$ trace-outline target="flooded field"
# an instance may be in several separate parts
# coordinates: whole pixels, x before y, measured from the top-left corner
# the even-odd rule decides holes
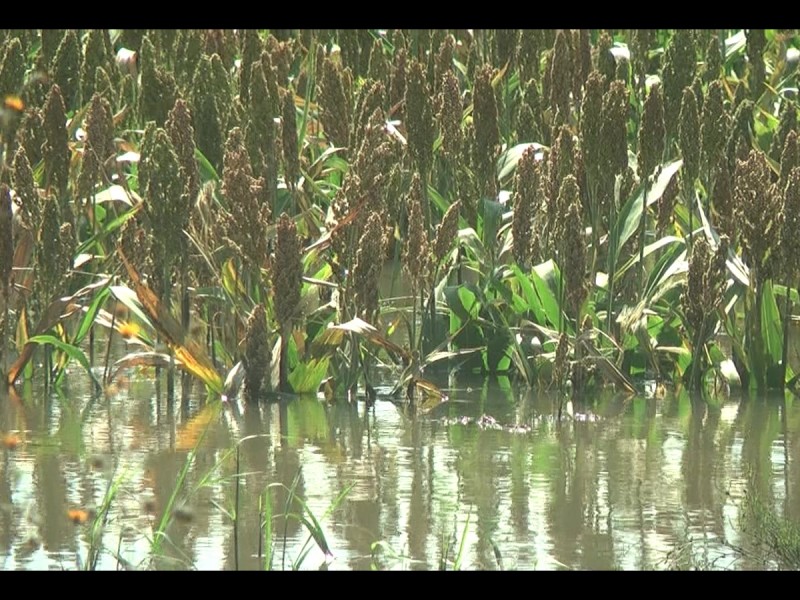
[[[259,406],[222,404],[196,397],[168,403],[151,380],[124,382],[110,397],[94,397],[72,387],[48,396],[36,389],[0,400],[0,431],[5,435],[0,464],[0,566],[4,569],[264,569],[268,558],[264,522],[271,523],[271,569],[644,569],[683,568],[758,569],[777,567],[751,554],[738,516],[746,493],[757,493],[779,514],[799,519],[797,451],[800,405],[781,399],[719,400],[717,407],[686,395],[628,399],[611,395],[566,405],[559,424],[557,396],[521,392],[494,382],[476,388],[452,387],[449,400],[427,415],[411,415],[390,401],[327,404],[314,398],[298,398]]]

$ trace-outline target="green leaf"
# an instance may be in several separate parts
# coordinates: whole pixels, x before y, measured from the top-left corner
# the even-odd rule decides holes
[[[109,294],[108,287],[104,287],[97,293],[88,308],[73,339],[73,344],[77,346],[81,343],[94,323],[96,316]],[[110,278],[107,283],[110,283]]]
[[[432,185],[427,185],[427,191],[428,197],[443,215],[449,207],[451,203],[446,200]]]
[[[480,303],[478,299],[478,294],[473,284],[465,284],[461,286],[446,286],[443,291],[447,305],[450,309],[460,320],[462,324],[477,317],[480,307]]]
[[[688,268],[685,258],[685,243],[683,239],[672,236],[667,236],[645,248],[645,256],[657,248],[669,245],[666,251],[659,257],[650,274],[646,288],[647,292],[646,296],[650,301],[655,297],[659,297],[666,292],[665,286],[674,275]]]
[[[541,305],[540,300],[536,293],[530,277],[521,271],[517,263],[512,263],[511,268],[515,276],[515,281],[518,282],[524,298],[527,304],[527,308],[532,311],[537,321],[542,324],[545,323],[546,317]]]
[[[621,249],[634,233],[638,230],[642,214],[642,197],[645,189],[640,185],[636,194],[628,200],[620,211],[617,220],[612,229],[611,235],[617,242],[611,246],[617,250],[614,259],[618,261]],[[672,178],[684,163],[681,158],[663,166],[655,182],[647,189],[647,207],[653,204],[661,198]]]
[[[299,363],[288,377],[288,380],[294,392],[299,394],[316,392],[327,373],[329,364],[329,356],[325,356],[319,359],[312,359],[307,363]]]
[[[195,157],[198,162],[198,165],[202,181],[215,181],[219,179],[219,177],[215,169],[201,151],[196,148],[195,151]]]
[[[781,363],[783,338],[782,321],[773,290],[771,281],[766,281],[763,287],[761,309],[761,326],[764,343],[764,350],[767,360],[767,386],[773,388],[784,388],[784,382],[779,381],[780,369],[776,367]]]
[[[481,238],[484,248],[494,249],[497,235],[505,208],[502,204],[494,200],[486,199],[482,199],[482,233]]]
[[[485,249],[483,243],[474,229],[470,227],[466,227],[458,231],[458,241],[459,245],[463,244],[467,249],[471,250],[474,258],[477,262],[482,264],[486,262],[485,257]]]
[[[686,257],[682,251],[685,245],[684,239],[674,236],[666,236],[653,243],[645,246],[643,256],[646,257],[662,248],[671,244],[677,244],[677,248],[674,247],[665,254],[668,256],[666,264],[662,263],[663,254],[659,261],[660,267],[654,268],[649,275],[647,288],[648,292],[653,291],[651,287],[662,283],[668,279],[673,275],[687,268],[685,260],[682,262],[678,259]],[[619,284],[623,276],[630,268],[639,263],[639,257],[638,253],[631,256],[615,273],[614,278],[615,284]],[[675,253],[677,249],[677,255]]]
[[[509,148],[500,155],[497,162],[497,174],[499,181],[503,181],[515,171],[517,165],[523,154],[528,148],[533,147],[537,154],[537,160],[541,152],[546,147],[536,142],[531,142],[527,143],[521,143]]]
[[[103,228],[78,246],[76,250],[76,254],[84,253],[95,244],[103,240],[111,233],[122,227],[122,225],[137,214],[140,205],[131,210],[127,210],[107,223],[103,223]]]
[[[509,346],[505,352],[497,363],[495,370],[497,372],[504,372],[508,370],[512,362],[511,355],[513,354],[514,350],[513,346]]]
[[[539,265],[531,271],[531,277],[537,295],[539,299],[539,303],[543,310],[547,319],[552,327],[558,328],[560,320],[559,316],[561,312],[558,300],[553,290],[541,275],[541,270],[538,268],[544,265]],[[543,264],[545,265],[549,264],[553,267],[552,261]],[[563,319],[565,323],[569,319]],[[555,273],[554,267],[552,273]],[[568,322],[567,327],[569,328]]]
[[[28,341],[32,343],[43,345],[50,345],[65,353],[69,357],[77,361],[85,370],[98,389],[102,389],[102,387],[92,371],[88,359],[83,351],[79,348],[70,344],[66,343],[52,335],[46,334],[31,337]]]

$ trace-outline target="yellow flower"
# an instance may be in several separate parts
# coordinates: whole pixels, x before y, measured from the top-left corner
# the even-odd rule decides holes
[[[121,336],[126,339],[130,339],[134,337],[137,337],[141,329],[139,325],[134,322],[124,322],[119,325],[118,330]]]

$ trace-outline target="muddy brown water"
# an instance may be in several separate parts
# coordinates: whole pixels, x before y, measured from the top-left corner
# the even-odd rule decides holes
[[[771,566],[735,549],[748,546],[737,519],[745,493],[757,492],[781,515],[800,520],[800,473],[797,460],[800,402],[782,398],[715,400],[712,404],[668,393],[660,397],[624,398],[608,394],[565,406],[560,424],[557,418],[558,398],[548,393],[517,390],[496,381],[451,385],[448,401],[427,414],[412,416],[384,398],[368,409],[363,401],[329,404],[311,397],[264,405],[221,408],[198,392],[169,403],[146,372],[123,382],[111,396],[92,397],[74,376],[60,393],[45,394],[41,388],[21,389],[18,397],[0,397],[0,431],[6,447],[0,450],[0,569],[85,569],[93,538],[98,569],[264,569],[263,503],[270,490],[273,569],[450,569],[458,559],[461,569],[652,569],[697,566],[722,569],[759,569]],[[154,557],[151,542],[193,447],[198,448],[174,503],[177,508]],[[330,552],[326,556],[297,515],[318,519]],[[91,524],[111,484],[118,486],[102,528]]]

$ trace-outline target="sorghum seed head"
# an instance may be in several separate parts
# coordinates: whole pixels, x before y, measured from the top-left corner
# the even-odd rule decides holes
[[[217,96],[219,91],[214,89],[215,81],[211,60],[207,56],[203,56],[198,64],[193,78],[191,104],[191,110],[194,120],[197,147],[214,167],[218,172],[223,166],[223,134],[224,130],[222,110],[226,105],[220,103]],[[167,112],[174,106],[174,98],[165,111],[165,120]]]
[[[240,37],[241,41],[241,60],[239,70],[239,96],[244,105],[248,105],[250,100],[250,80],[252,65],[257,62],[260,62],[260,57],[263,50],[263,44],[257,30],[253,29],[244,29]]]
[[[320,119],[327,138],[332,145],[343,148],[349,148],[350,116],[351,112],[345,91],[343,74],[340,67],[329,58],[325,58],[322,64],[321,76],[319,80],[319,103],[321,111]]]
[[[684,88],[691,86],[696,70],[696,61],[694,41],[691,31],[687,30],[675,30],[668,44],[664,59],[664,65],[662,73],[664,93],[665,123],[668,137],[672,139],[676,138],[680,110]]]
[[[185,183],[184,190],[189,202],[194,202],[200,191],[200,176],[195,153],[194,130],[191,113],[187,101],[178,98],[169,114],[165,126],[166,131],[172,143],[178,158],[181,171],[181,177]]]
[[[19,145],[25,148],[26,154],[30,163],[37,164],[42,158],[42,147],[45,141],[45,135],[43,121],[43,113],[41,109],[37,108],[29,108],[24,114],[21,120],[20,125],[17,131],[17,140]]]
[[[368,78],[388,84],[389,74],[389,64],[383,49],[383,43],[380,38],[375,38],[372,49],[370,53],[368,69]]]
[[[559,261],[561,265],[566,287],[565,299],[570,313],[576,319],[587,293],[586,266],[586,245],[584,241],[584,228],[582,223],[581,204],[578,185],[574,175],[567,175],[562,182],[559,194],[558,205],[566,207],[566,212],[561,214],[563,220],[557,228],[559,234]]]
[[[190,202],[183,194],[184,186],[180,174],[180,165],[173,146],[165,130],[150,122],[145,129],[141,149],[141,157],[139,165],[139,178],[140,192],[145,202],[145,209],[153,231],[158,231],[158,235],[154,236],[151,250],[155,263],[163,269],[167,278],[171,276],[171,267],[178,266],[178,261],[183,261],[188,249],[188,241],[184,233],[187,226],[190,212]],[[170,282],[164,280],[165,286]]]
[[[492,198],[496,197],[497,189],[497,181],[495,169],[495,161],[499,147],[500,139],[498,124],[498,112],[496,98],[491,84],[493,72],[491,65],[484,65],[476,73],[473,91],[473,116],[475,131],[475,158],[477,170],[476,175],[484,183],[486,196]]]
[[[514,257],[518,264],[523,267],[527,265],[531,257],[533,220],[537,207],[539,184],[539,164],[535,158],[536,150],[530,146],[523,154],[518,164],[514,183],[512,233]]]
[[[603,142],[602,150],[604,170],[611,178],[624,171],[628,164],[627,142],[628,91],[625,84],[616,79],[609,84],[608,90],[604,96],[601,114],[601,138]]]
[[[691,87],[684,88],[679,121],[679,144],[683,161],[683,173],[686,189],[693,187],[695,180],[699,174],[700,152],[701,148],[700,139],[700,128],[696,97]]]
[[[711,36],[706,47],[705,58],[705,70],[703,74],[703,78],[706,83],[710,83],[718,79],[721,74],[723,63],[722,49],[718,36]]]
[[[748,61],[748,85],[750,92],[750,97],[754,102],[760,97],[763,92],[766,75],[766,68],[763,54],[766,43],[765,31],[762,29],[751,29],[746,31],[746,50]]]
[[[301,242],[297,234],[296,224],[283,212],[277,223],[277,237],[275,249],[275,258],[271,265],[276,319],[283,331],[289,328],[299,305],[303,274]]]
[[[282,146],[285,168],[286,169],[285,176],[288,183],[293,189],[300,176],[300,170],[299,153],[297,131],[297,118],[296,109],[294,101],[294,94],[289,90],[281,89],[282,111]]]
[[[733,198],[731,186],[731,177],[727,165],[727,161],[722,157],[718,157],[718,167],[714,169],[714,179],[712,197],[713,205],[717,214],[719,230],[727,234],[732,240],[735,230],[735,220]]]
[[[97,70],[110,68],[113,63],[111,40],[107,29],[92,29],[87,33],[81,68],[80,80],[82,97],[85,101],[93,97],[94,93],[99,90],[97,84]]]
[[[587,171],[592,174],[592,177],[597,177],[604,167],[601,160],[603,154],[602,121],[603,95],[605,87],[604,77],[597,71],[593,71],[587,76],[581,110],[581,117],[580,126],[583,144],[583,153]]]
[[[406,244],[404,251],[404,267],[411,279],[411,287],[414,294],[424,288],[427,282],[428,270],[428,236],[425,226],[422,208],[422,204],[425,200],[423,194],[423,188],[420,176],[415,172],[413,176],[410,191],[406,205],[408,209],[408,230]]]
[[[13,245],[12,223],[13,219],[12,202],[8,186],[4,183],[0,183],[0,286],[0,290],[4,298],[4,302],[8,302],[8,295],[10,276],[12,271],[14,250]]]
[[[573,100],[576,105],[580,104],[583,92],[583,88],[589,74],[592,70],[591,51],[591,42],[590,31],[586,29],[573,30],[573,88],[572,86]]]
[[[102,179],[105,163],[115,152],[113,137],[114,132],[113,117],[110,105],[101,95],[96,93],[92,97],[86,117],[86,138],[80,172],[77,184],[78,195],[82,198],[88,198],[92,193],[95,184]]]
[[[35,232],[39,230],[41,218],[41,205],[33,174],[24,146],[20,145],[15,153],[13,162],[12,181],[21,208],[23,225],[30,231]]]
[[[674,211],[679,190],[678,181],[678,177],[673,176],[670,180],[664,192],[658,202],[657,230],[663,233],[670,224],[674,217]]]
[[[720,80],[715,80],[709,84],[703,109],[700,135],[702,143],[702,159],[706,169],[710,171],[717,161],[725,146],[725,133],[728,129],[728,116],[724,108],[723,99],[724,92]]]
[[[462,115],[461,100],[458,79],[450,69],[444,71],[440,86],[440,97],[439,104],[440,108],[439,119],[442,136],[442,152],[447,160],[453,161],[459,156],[462,139],[461,125]]]
[[[178,95],[177,86],[173,73],[160,69],[155,47],[149,37],[145,36],[142,41],[138,64],[141,73],[139,91],[139,105],[142,119],[146,122],[152,120],[159,126],[163,126],[169,111],[173,106]]]
[[[550,103],[554,111],[554,124],[568,123],[570,108],[570,95],[572,90],[573,64],[572,50],[569,33],[562,29],[557,32],[552,54],[550,84]]]
[[[382,109],[385,103],[385,88],[382,82],[368,82],[364,83],[358,93],[355,110],[356,116],[350,136],[351,144],[356,150],[360,149],[363,142],[364,132],[370,118],[377,109]]]
[[[261,390],[265,377],[270,371],[271,352],[269,346],[268,333],[265,310],[263,304],[258,304],[254,308],[248,320],[245,337],[245,350],[242,362],[245,370],[245,384],[248,395],[252,399],[257,397]]]
[[[797,278],[800,274],[800,166],[794,166],[787,177],[787,181],[783,191],[781,244],[783,268],[787,285],[796,285]]]
[[[743,151],[744,157],[740,153],[740,147],[746,148],[748,153],[751,146],[751,134],[753,123],[753,113],[754,105],[752,101],[744,99],[738,106],[734,115],[733,120],[726,143],[725,151],[728,161],[729,169],[733,171],[736,167],[736,159],[746,160],[748,154]]]
[[[775,225],[775,217],[779,212],[779,200],[776,187],[770,185],[770,170],[763,153],[751,149],[746,161],[737,160],[733,188],[734,210],[745,261],[755,273],[756,282],[763,281],[770,277],[775,256],[771,252],[773,239],[776,234]]]
[[[258,269],[267,263],[267,243],[265,228],[270,216],[270,207],[266,200],[264,192],[264,179],[254,177],[248,153],[245,146],[241,129],[235,127],[229,134],[226,144],[222,180],[222,193],[226,200],[231,215],[226,219],[226,236],[241,249],[243,261],[253,269]]]
[[[431,90],[427,84],[425,72],[422,63],[413,60],[408,71],[405,99],[405,108],[408,136],[408,147],[419,171],[425,180],[430,171],[432,160],[432,149],[435,132],[431,102]]]
[[[786,136],[782,153],[780,159],[780,171],[779,184],[781,188],[785,187],[791,172],[796,166],[800,166],[800,158],[798,155],[798,143],[796,131],[790,130]]]
[[[657,166],[661,163],[664,150],[666,131],[664,121],[664,106],[659,85],[653,85],[644,103],[642,120],[639,132],[639,152],[638,161],[639,175],[642,180],[651,175]]]
[[[22,90],[24,82],[26,63],[26,58],[19,38],[15,37],[11,37],[4,42],[0,51],[0,96],[13,95],[19,94]]]
[[[442,261],[452,247],[458,233],[458,222],[460,206],[460,202],[457,201],[450,205],[443,216],[442,220],[437,227],[433,250],[433,257],[437,265]]]
[[[774,132],[769,154],[773,160],[781,160],[781,156],[785,146],[786,138],[790,131],[795,131],[797,128],[797,109],[794,101],[784,99],[782,104],[778,129]]]
[[[367,322],[374,323],[378,313],[378,285],[382,262],[379,258],[382,254],[383,223],[380,214],[376,212],[371,212],[368,217],[362,234],[359,239],[353,270],[353,297],[356,309],[356,314],[364,318]]]
[[[66,110],[72,110],[78,107],[80,100],[80,65],[81,61],[80,44],[75,30],[67,30],[58,47],[52,66],[54,83],[58,85],[62,92]]]
[[[614,57],[611,51],[613,44],[613,39],[607,31],[602,31],[599,36],[596,48],[596,56],[595,63],[597,71],[604,76],[607,84],[614,80],[616,72],[616,66]]]
[[[563,125],[558,128],[558,133],[553,135],[554,141],[550,151],[548,163],[549,197],[551,204],[557,199],[565,177],[572,175],[577,177],[576,158],[577,148],[573,134],[568,126]],[[557,211],[565,210],[568,205],[557,205]]]
[[[559,340],[556,348],[555,357],[552,369],[553,384],[554,383],[560,387],[568,372],[569,366],[569,341],[566,333],[562,333],[559,338]]]
[[[45,166],[46,181],[56,189],[61,197],[66,189],[68,179],[70,155],[66,125],[65,107],[59,86],[54,84],[51,88],[46,101],[43,120],[45,140],[42,150]]]

